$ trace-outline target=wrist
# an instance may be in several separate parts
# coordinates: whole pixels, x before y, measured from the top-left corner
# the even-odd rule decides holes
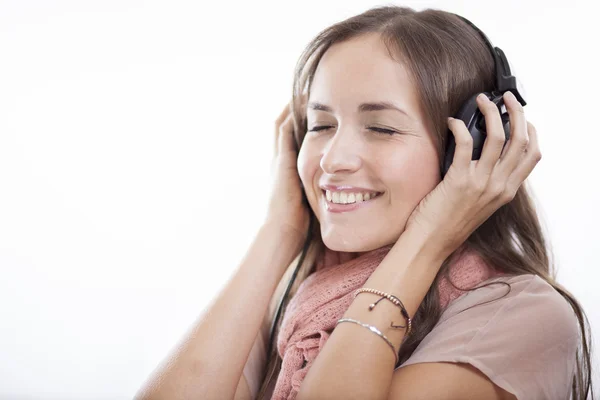
[[[409,228],[403,232],[394,247],[400,247],[399,252],[416,259],[426,258],[434,264],[438,261],[441,263],[450,254],[438,239],[433,234],[417,229]]]
[[[262,230],[270,231],[270,236],[282,246],[292,249],[297,254],[303,246],[308,233],[307,231],[302,231],[296,227],[284,222],[279,219],[271,218],[266,218],[262,225]]]
[[[288,222],[286,222],[281,218],[269,216],[263,221],[263,227],[267,227],[269,229],[273,229],[279,231],[283,235],[290,240],[294,240],[302,242],[306,239],[308,226],[305,228],[301,228]]]

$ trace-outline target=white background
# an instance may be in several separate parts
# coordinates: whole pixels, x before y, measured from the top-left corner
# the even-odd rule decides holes
[[[382,3],[367,1],[240,1],[219,3],[158,1],[58,1],[0,0],[0,272],[0,399],[130,399],[160,361],[168,354],[230,276],[242,258],[265,215],[271,180],[269,173],[274,121],[291,96],[292,70],[304,46],[324,27]],[[474,21],[507,55],[526,90],[526,116],[537,126],[543,159],[531,175],[540,213],[554,247],[560,282],[579,299],[597,331],[600,327],[598,232],[600,192],[598,186],[598,66],[597,39],[600,35],[593,2],[456,1],[402,2],[416,9],[432,7],[459,13]]]

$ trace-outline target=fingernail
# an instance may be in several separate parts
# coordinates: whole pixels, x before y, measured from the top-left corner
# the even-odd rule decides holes
[[[478,99],[481,101],[484,101],[489,100],[487,96],[483,93],[482,93],[478,95]]]

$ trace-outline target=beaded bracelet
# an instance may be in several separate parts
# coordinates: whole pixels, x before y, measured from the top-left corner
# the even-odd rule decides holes
[[[337,321],[336,326],[342,322],[351,322],[362,326],[368,329],[379,336],[386,341],[386,342],[391,348],[393,352],[395,357],[395,361],[394,366],[398,363],[398,355],[392,343],[379,329],[374,326],[367,324],[361,322],[351,318],[342,318]]]
[[[386,298],[392,302],[392,303],[401,308],[401,312],[404,317],[407,321],[408,326],[403,342],[409,335],[411,331],[412,327],[412,320],[403,304],[398,297],[375,289],[367,288],[362,287],[356,290],[354,294],[354,297],[363,292],[371,293],[376,294],[382,296],[379,300],[369,306],[370,312],[382,299]],[[390,326],[395,329],[404,328],[407,326],[395,325],[391,322]]]

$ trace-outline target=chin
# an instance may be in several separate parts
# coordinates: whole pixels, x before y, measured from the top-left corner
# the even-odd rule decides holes
[[[359,253],[371,251],[390,244],[395,243],[399,236],[398,234],[395,238],[383,237],[377,237],[373,235],[366,236],[362,235],[356,235],[351,233],[347,233],[340,234],[336,232],[326,232],[322,229],[321,233],[323,242],[328,249],[335,251],[353,253]]]

